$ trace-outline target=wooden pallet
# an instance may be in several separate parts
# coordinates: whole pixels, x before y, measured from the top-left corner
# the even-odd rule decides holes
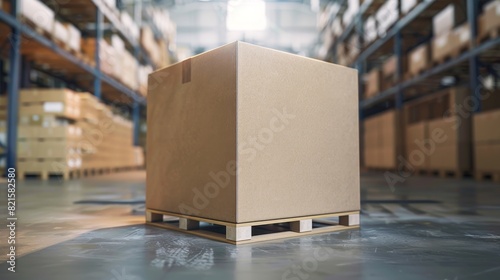
[[[80,177],[80,170],[74,170],[62,172],[58,171],[24,171],[18,170],[17,172],[17,176],[20,180],[24,180],[28,177],[32,177],[39,178],[42,180],[48,180],[51,178],[61,178],[64,180],[75,179]]]
[[[148,209],[146,209],[146,224],[154,226],[184,232],[218,241],[224,242],[236,245],[268,241],[278,239],[302,237],[304,236],[358,228],[360,222],[359,211],[310,216],[263,221],[243,223],[238,224],[204,218]],[[338,222],[330,221],[325,219],[334,217],[338,217]]]
[[[500,183],[500,171],[475,171],[474,178],[479,181],[484,181],[489,180],[493,182]]]
[[[457,179],[463,178],[468,176],[470,174],[466,171],[458,170],[434,169],[430,169],[432,170],[425,170],[427,171],[420,170],[421,174],[424,174],[432,176],[437,176],[441,178],[459,178]]]

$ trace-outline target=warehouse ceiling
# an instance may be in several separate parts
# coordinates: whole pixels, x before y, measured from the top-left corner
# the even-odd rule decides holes
[[[239,40],[290,52],[307,55],[317,39],[317,15],[320,5],[324,5],[324,1],[316,0],[234,0],[230,1],[214,0],[153,0],[150,4],[169,9],[172,20],[177,24],[177,42],[179,58],[187,57],[234,41]]]

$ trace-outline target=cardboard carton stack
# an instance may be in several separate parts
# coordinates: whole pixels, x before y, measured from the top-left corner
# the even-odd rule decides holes
[[[454,4],[450,4],[433,18],[433,29],[434,37],[432,41],[432,58],[435,63],[440,63],[448,57],[453,57],[459,54],[460,51],[469,46],[470,42],[470,28],[466,22],[456,28],[455,27],[464,21],[466,17],[464,11],[457,10]]]
[[[428,43],[424,43],[419,46],[410,52],[408,56],[408,73],[410,77],[414,77],[420,74],[429,68],[431,64],[431,55]]]
[[[382,85],[381,87],[383,91],[392,87],[398,82],[396,73],[397,71],[398,61],[397,56],[393,55],[388,58],[385,61],[382,66]]]
[[[117,60],[115,49],[105,40],[101,40],[99,48],[100,68],[102,72],[106,74],[111,76],[116,77],[115,72],[115,67]],[[81,49],[84,55],[86,55],[89,60],[94,61],[96,45],[96,38],[86,38],[81,41]],[[124,73],[129,71],[123,71]]]
[[[418,169],[433,171],[438,171],[444,175],[450,172],[458,176],[467,171],[471,171],[471,123],[470,118],[461,116],[457,108],[464,108],[466,99],[469,94],[469,89],[461,87],[448,88],[428,98],[422,99],[408,104],[406,110],[407,113],[406,118],[407,123],[406,132],[406,158],[415,161],[411,164]]]
[[[397,156],[400,155],[399,151],[400,145],[398,139],[397,118],[397,114],[393,109],[380,114],[366,119],[364,123],[364,159],[365,167],[376,169],[395,169],[397,166]]]
[[[366,74],[365,75],[364,80],[365,84],[364,93],[364,98],[366,99],[370,98],[379,94],[381,90],[382,76],[382,74],[379,68],[374,68]]]
[[[366,19],[364,26],[364,41],[365,45],[368,45],[378,37],[377,27],[377,23],[375,17],[371,16]]]
[[[54,11],[47,6],[41,2],[37,0],[23,0],[19,2],[20,6],[20,11],[22,19],[31,25],[48,34],[52,33],[54,23],[55,19],[55,15]]]
[[[131,122],[113,114],[109,106],[102,104],[91,94],[86,93],[81,95],[81,105],[82,117],[77,125],[82,128],[82,139],[80,147],[82,151],[82,169],[87,171],[98,170],[111,170],[143,166],[143,159],[137,158],[136,153],[142,154],[142,149],[139,147],[134,147],[132,141],[132,136],[133,130]]]
[[[477,178],[481,180],[484,173],[489,173],[495,177],[494,179],[499,180],[500,170],[500,131],[497,126],[500,122],[500,110],[498,109],[479,113],[474,116],[474,129],[473,133],[474,145],[474,164]]]
[[[378,34],[381,37],[385,36],[387,32],[392,26],[399,18],[398,1],[396,0],[388,0],[380,7],[375,16],[378,24],[377,26]]]
[[[69,178],[71,172],[78,170],[81,166],[81,152],[78,145],[81,135],[81,130],[73,124],[80,118],[80,103],[79,96],[73,92],[65,89],[27,89],[20,91],[19,96],[20,107],[19,112],[18,143],[17,151],[19,176],[23,178],[25,174],[36,174],[45,179],[52,174],[61,175],[65,178]]]
[[[56,20],[55,19],[51,33],[54,40],[65,48],[74,52],[79,53],[81,45],[81,32],[73,25],[69,23],[63,23]]]
[[[500,27],[500,0],[496,0],[492,1],[485,6],[483,14],[480,16],[478,24],[478,37],[482,40],[489,37],[495,36],[499,36],[498,30]]]
[[[344,13],[342,19],[344,27],[345,27],[349,26],[352,22],[359,9],[360,1],[358,0],[348,0],[347,5],[347,9]]]

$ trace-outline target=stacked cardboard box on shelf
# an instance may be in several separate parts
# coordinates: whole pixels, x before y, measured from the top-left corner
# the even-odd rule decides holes
[[[54,11],[47,6],[41,2],[37,0],[21,0],[19,4],[20,4],[20,11],[22,19],[28,23],[38,28],[42,31],[46,32],[50,34],[52,31],[55,19],[55,15]]]
[[[105,40],[101,40],[100,43],[99,49],[100,67],[102,72],[108,75],[115,77],[115,67],[117,59],[116,58],[116,53],[113,47]],[[89,59],[93,61],[95,56],[96,38],[86,38],[81,41],[81,47],[82,53],[88,57]]]
[[[455,87],[446,89],[427,98],[422,99],[409,103],[406,107],[406,157],[413,160],[414,168],[431,171],[437,171],[445,173],[451,172],[458,176],[471,170],[471,125],[470,118],[465,117],[458,112],[464,108],[466,99],[469,94],[469,89],[462,87]]]
[[[430,67],[431,57],[429,46],[427,43],[424,43],[419,46],[410,52],[408,56],[408,71],[410,78],[418,75],[422,72]]]
[[[397,21],[399,17],[398,2],[397,0],[388,0],[380,7],[375,16],[378,24],[377,28],[379,36],[383,38],[391,26]]]
[[[75,52],[80,52],[81,37],[81,33],[76,27],[69,23],[63,23],[56,20],[55,19],[51,33],[53,40],[60,44],[65,48]]]
[[[364,42],[366,46],[376,39],[378,35],[377,28],[377,24],[376,20],[374,16],[371,16],[366,19],[364,26]]]
[[[399,134],[397,112],[393,110],[390,110],[369,118],[364,121],[364,163],[366,168],[381,169],[395,169],[397,166],[397,156],[400,155],[400,145],[398,136]]]
[[[23,178],[26,173],[39,174],[44,180],[51,174],[58,174],[68,179],[71,172],[79,169],[81,165],[81,154],[77,144],[81,134],[78,128],[73,123],[80,118],[80,111],[79,96],[71,91],[63,89],[31,89],[19,91],[19,104],[18,150],[17,148],[19,177]]]
[[[393,55],[388,58],[385,61],[382,66],[382,84],[381,86],[382,90],[385,90],[392,87],[398,82],[396,72],[397,72],[398,60],[396,55]]]
[[[380,93],[381,90],[382,74],[379,68],[374,68],[366,74],[365,75],[364,79],[365,85],[364,98],[367,99],[371,97],[375,96]]]
[[[81,104],[82,118],[76,123],[82,130],[82,140],[79,145],[82,151],[82,169],[86,171],[105,169],[116,169],[143,166],[143,158],[138,158],[137,154],[143,155],[142,148],[133,146],[132,137],[133,130],[131,122],[113,114],[109,107],[101,103],[92,95],[84,92],[81,96]]]
[[[432,40],[432,58],[435,63],[441,63],[447,58],[456,56],[463,50],[468,48],[470,44],[470,28],[468,23],[464,23],[456,28],[454,28],[465,20],[465,13],[456,9],[454,4],[450,4],[433,18],[433,29],[434,37]]]
[[[498,32],[497,32],[500,27],[500,1],[496,0],[489,3],[484,8],[484,13],[480,16],[478,24],[478,37],[482,40],[492,35],[499,36]]]
[[[359,0],[349,0],[347,5],[347,9],[344,13],[342,19],[345,28],[346,27],[350,25],[359,9]]]

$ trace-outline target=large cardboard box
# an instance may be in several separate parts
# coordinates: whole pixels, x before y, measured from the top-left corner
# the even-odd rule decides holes
[[[238,223],[360,210],[359,180],[358,85],[357,72],[352,69],[240,42],[234,42],[152,73],[149,78],[147,122],[147,180],[146,207],[150,209]]]
[[[440,12],[432,19],[432,23],[434,34],[437,37],[449,33],[453,28],[459,24],[464,22],[466,18],[466,11],[460,8],[460,6],[466,6],[464,5],[460,5],[450,4]]]
[[[451,58],[453,54],[454,47],[456,44],[456,37],[452,31],[447,33],[443,34],[433,38],[431,43],[432,45],[432,58],[434,62],[444,62],[447,58]]]
[[[484,38],[490,35],[490,32],[497,30],[500,26],[500,1],[496,0],[491,2],[485,6],[483,14],[480,16],[478,24],[478,38]]]
[[[379,68],[374,68],[369,72],[365,75],[364,80],[365,78],[365,98],[369,98],[374,96],[380,93],[381,89],[382,78],[382,74]]]
[[[500,110],[494,110],[492,111],[482,112],[474,115],[473,120],[473,138],[475,143],[484,143],[482,144],[491,143],[489,144],[495,143],[500,144],[500,130],[498,126],[500,123]]]
[[[474,148],[475,148],[474,153],[475,157],[474,162],[475,166],[475,170],[479,171],[488,172],[496,172],[500,171],[500,143],[493,144],[475,143]]]
[[[427,44],[422,44],[409,53],[409,57],[408,68],[408,72],[409,72],[411,76],[415,76],[419,74],[423,71],[429,68],[430,64],[430,56],[429,45]]]
[[[398,120],[399,113],[393,110],[389,110],[380,114],[367,118],[364,122],[364,161],[365,167],[379,169],[395,169],[397,165],[397,156],[401,154],[401,145],[399,136],[400,134]]]
[[[27,19],[31,23],[39,27],[47,33],[51,33],[55,19],[55,15],[54,11],[41,2],[37,0],[23,0],[19,1],[20,6],[20,12],[23,18]]]
[[[426,149],[424,143],[429,140],[428,129],[428,122],[420,122],[418,123],[410,124],[406,126],[405,149],[405,157],[415,169],[428,170],[429,166],[429,157],[423,153],[423,149]]]

